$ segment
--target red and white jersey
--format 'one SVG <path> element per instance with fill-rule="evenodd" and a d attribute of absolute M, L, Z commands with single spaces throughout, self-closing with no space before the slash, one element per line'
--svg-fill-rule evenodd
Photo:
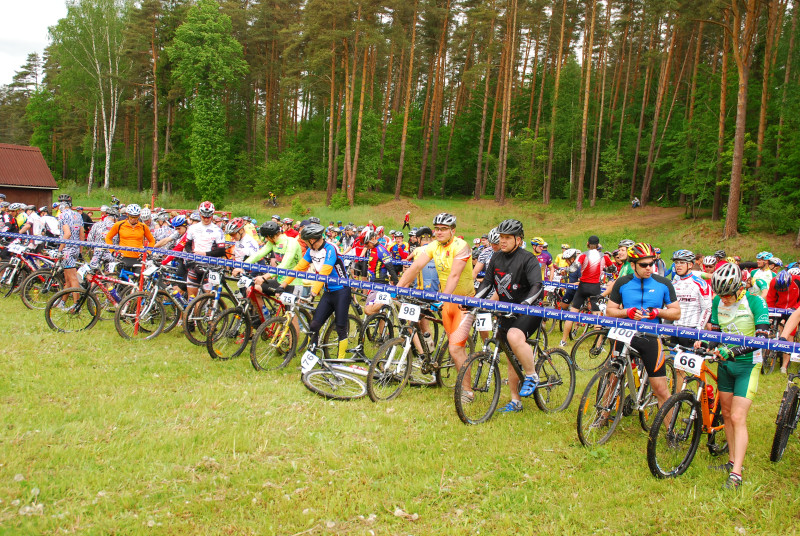
<path fill-rule="evenodd" d="M 581 266 L 581 275 L 579 281 L 586 283 L 600 283 L 603 271 L 606 265 L 606 258 L 598 249 L 590 249 L 579 255 L 576 262 Z"/>
<path fill-rule="evenodd" d="M 205 225 L 201 223 L 195 223 L 188 228 L 187 233 L 187 240 L 193 241 L 193 253 L 208 253 L 213 247 L 215 243 L 224 243 L 225 239 L 223 231 L 216 225 L 212 223 Z"/>
<path fill-rule="evenodd" d="M 711 313 L 712 301 L 712 293 L 709 283 L 690 271 L 686 276 L 675 276 L 672 281 L 679 303 L 681 311 L 681 318 L 673 323 L 678 326 L 700 329 L 704 329 Z"/>

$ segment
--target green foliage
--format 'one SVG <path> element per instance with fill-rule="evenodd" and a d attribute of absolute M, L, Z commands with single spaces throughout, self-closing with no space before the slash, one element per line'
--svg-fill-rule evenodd
<path fill-rule="evenodd" d="M 305 208 L 302 202 L 299 197 L 295 197 L 292 201 L 291 210 L 291 214 L 296 218 L 302 217 Z"/>
<path fill-rule="evenodd" d="M 342 191 L 337 191 L 331 198 L 330 208 L 334 210 L 343 210 L 349 206 L 349 202 L 346 195 Z"/>
<path fill-rule="evenodd" d="M 278 159 L 272 160 L 265 165 L 262 174 L 256 178 L 256 191 L 263 193 L 271 191 L 277 193 L 289 193 L 296 189 L 304 189 L 309 183 L 310 176 L 306 153 L 298 149 L 290 149 L 283 152 Z"/>
<path fill-rule="evenodd" d="M 627 192 L 622 186 L 626 174 L 621 157 L 617 155 L 616 148 L 613 144 L 608 144 L 606 148 L 601 155 L 600 162 L 600 169 L 605 175 L 605 182 L 598 187 L 601 193 L 602 198 L 610 200 L 622 200 L 627 198 Z"/>

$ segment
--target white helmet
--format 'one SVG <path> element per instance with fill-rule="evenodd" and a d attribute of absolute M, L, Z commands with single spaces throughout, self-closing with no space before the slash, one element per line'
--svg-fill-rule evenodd
<path fill-rule="evenodd" d="M 102 205 L 100 208 L 101 212 L 107 212 L 109 208 L 107 205 Z"/>
<path fill-rule="evenodd" d="M 151 212 L 149 208 L 143 208 L 142 210 L 141 208 L 140 219 L 143 221 L 149 221 L 151 218 Z"/>
<path fill-rule="evenodd" d="M 142 211 L 141 207 L 137 204 L 130 204 L 126 206 L 126 212 L 128 216 L 137 217 L 141 215 Z M 149 214 L 149 209 L 148 212 Z"/>
<path fill-rule="evenodd" d="M 578 249 L 574 248 L 570 248 L 570 249 L 565 250 L 561 257 L 564 259 L 569 259 L 574 257 L 578 255 L 580 252 Z"/>

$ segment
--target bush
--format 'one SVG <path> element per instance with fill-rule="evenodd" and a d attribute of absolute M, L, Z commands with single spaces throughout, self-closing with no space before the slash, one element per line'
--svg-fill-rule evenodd
<path fill-rule="evenodd" d="M 292 202 L 291 212 L 294 217 L 298 218 L 302 217 L 304 210 L 303 205 L 299 198 L 300 197 L 295 197 Z"/>
<path fill-rule="evenodd" d="M 288 149 L 282 153 L 278 159 L 267 163 L 262 174 L 256 179 L 257 191 L 267 192 L 271 191 L 283 194 L 294 189 L 303 189 L 309 184 L 310 178 L 308 159 L 303 151 L 295 149 Z"/>
<path fill-rule="evenodd" d="M 333 195 L 331 199 L 330 208 L 337 210 L 341 210 L 345 209 L 349 207 L 349 202 L 345 194 L 340 191 Z"/>

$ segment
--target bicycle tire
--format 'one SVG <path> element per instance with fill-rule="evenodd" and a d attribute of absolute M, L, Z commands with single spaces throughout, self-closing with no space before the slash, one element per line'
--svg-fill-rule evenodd
<path fill-rule="evenodd" d="M 199 346 L 205 346 L 207 338 L 208 326 L 215 317 L 223 311 L 228 309 L 228 305 L 224 300 L 224 295 L 217 302 L 215 293 L 205 293 L 197 296 L 189 303 L 183 313 L 182 322 L 184 336 L 193 344 Z"/>
<path fill-rule="evenodd" d="M 439 387 L 455 388 L 458 372 L 449 350 L 449 339 L 446 335 L 439 344 L 436 356 L 436 382 Z M 470 336 L 465 347 L 465 351 L 468 356 L 474 354 L 475 342 Z"/>
<path fill-rule="evenodd" d="M 161 332 L 165 324 L 166 316 L 163 306 L 157 298 L 153 300 L 151 308 L 143 313 L 139 309 L 151 298 L 145 293 L 132 293 L 125 298 L 118 304 L 114 319 L 114 324 L 117 331 L 122 338 L 129 340 L 150 340 L 156 338 Z"/>
<path fill-rule="evenodd" d="M 640 425 L 643 431 L 647 432 L 651 429 L 653 421 L 658 411 L 658 400 L 653 392 L 648 377 L 644 391 L 642 393 L 642 398 L 643 402 L 641 407 L 638 411 Z M 640 359 L 636 371 L 634 371 L 635 375 L 639 373 L 639 371 L 644 370 Z"/>
<path fill-rule="evenodd" d="M 647 460 L 651 473 L 656 477 L 660 479 L 677 477 L 684 473 L 690 465 L 696 453 L 699 444 L 701 433 L 700 404 L 695 398 L 694 393 L 683 391 L 670 397 L 662 406 L 656 415 L 648 437 L 647 452 Z M 680 446 L 686 446 L 686 451 L 682 453 Z M 676 424 L 680 424 L 680 430 L 676 430 Z M 669 416 L 669 422 L 664 422 Z"/>
<path fill-rule="evenodd" d="M 100 306 L 92 293 L 81 287 L 76 287 L 63 290 L 57 293 L 48 301 L 44 311 L 46 323 L 54 331 L 65 333 L 69 333 L 89 330 L 97 323 L 100 317 Z M 72 298 L 72 293 L 79 293 L 78 308 L 74 310 L 74 304 Z"/>
<path fill-rule="evenodd" d="M 790 437 L 793 431 L 793 426 L 798 408 L 798 403 L 800 395 L 800 391 L 796 385 L 793 384 L 788 387 L 783 396 L 776 421 L 776 429 L 773 440 L 770 455 L 770 461 L 777 463 L 781 460 Z"/>
<path fill-rule="evenodd" d="M 488 352 L 480 352 L 470 355 L 458 374 L 454 390 L 454 401 L 457 414 L 463 423 L 473 425 L 485 422 L 491 418 L 497 407 L 499 400 L 501 388 L 501 381 L 498 363 L 492 363 L 492 354 Z M 471 402 L 466 402 L 464 395 L 463 380 L 469 373 L 470 385 L 473 398 Z"/>
<path fill-rule="evenodd" d="M 537 361 L 535 369 L 539 377 L 539 384 L 534 393 L 535 401 L 540 410 L 546 413 L 553 413 L 562 411 L 568 408 L 574 396 L 575 388 L 575 371 L 568 354 L 560 348 L 553 348 L 543 352 Z"/>
<path fill-rule="evenodd" d="M 625 390 L 625 376 L 618 376 L 614 368 L 605 365 L 590 380 L 583 393 L 577 415 L 577 431 L 580 442 L 587 447 L 592 447 L 601 445 L 608 441 L 613 434 L 623 414 L 623 394 Z"/>
<path fill-rule="evenodd" d="M 165 311 L 165 325 L 161 332 L 164 334 L 168 333 L 176 327 L 182 316 L 183 310 L 181 306 L 176 302 L 175 298 L 165 291 L 161 289 L 158 293 L 160 300 Z"/>
<path fill-rule="evenodd" d="M 776 363 L 781 359 L 779 353 L 773 350 L 763 350 L 763 360 L 761 368 L 761 375 L 768 375 L 773 373 L 776 367 Z"/>
<path fill-rule="evenodd" d="M 260 371 L 276 370 L 287 366 L 296 353 L 297 335 L 295 327 L 290 323 L 286 327 L 287 317 L 272 317 L 263 322 L 255 332 L 252 339 L 250 350 L 250 360 L 255 370 Z"/>
<path fill-rule="evenodd" d="M 249 344 L 252 333 L 252 323 L 250 318 L 240 306 L 226 310 L 215 317 L 209 326 L 206 342 L 206 348 L 209 355 L 212 359 L 227 360 L 239 356 Z"/>
<path fill-rule="evenodd" d="M 302 322 L 297 322 L 300 329 L 297 334 L 298 340 L 296 348 L 296 353 L 303 353 L 308 344 L 309 338 L 309 333 L 302 329 Z M 304 309 L 298 309 L 298 315 L 303 317 L 306 326 L 310 326 L 312 318 L 310 312 Z"/>
<path fill-rule="evenodd" d="M 374 358 L 380 348 L 388 341 L 395 338 L 395 328 L 389 316 L 382 312 L 378 312 L 367 316 L 363 323 L 358 340 L 364 354 L 370 361 Z"/>
<path fill-rule="evenodd" d="M 334 371 L 326 369 L 314 369 L 302 375 L 302 381 L 306 388 L 315 393 L 327 399 L 342 400 L 354 400 L 364 397 L 367 393 L 367 389 L 366 385 L 358 376 L 340 371 Z"/>
<path fill-rule="evenodd" d="M 51 269 L 43 269 L 32 272 L 22 283 L 20 287 L 20 295 L 22 303 L 29 309 L 36 310 L 44 310 L 47 303 L 52 296 L 64 288 L 65 284 L 63 273 L 53 275 Z"/>
<path fill-rule="evenodd" d="M 382 345 L 372 360 L 370 364 L 366 382 L 368 395 L 373 402 L 386 401 L 392 400 L 398 396 L 407 384 L 411 373 L 412 355 L 411 347 L 404 356 L 406 337 L 398 337 L 388 341 Z"/>
<path fill-rule="evenodd" d="M 17 267 L 13 266 L 7 262 L 0 264 L 0 293 L 4 298 L 8 297 L 19 289 L 22 283 L 32 272 L 28 267 L 20 263 Z M 7 275 L 6 270 L 12 270 L 13 272 Z"/>
<path fill-rule="evenodd" d="M 324 359 L 334 359 L 338 357 L 338 335 L 335 323 L 332 316 L 322 335 L 318 348 L 321 349 Z M 361 321 L 356 315 L 348 314 L 348 342 L 347 347 L 352 349 L 358 342 L 359 335 L 361 328 Z"/>
<path fill-rule="evenodd" d="M 729 448 L 726 435 L 725 429 L 724 427 L 717 430 L 713 430 L 707 434 L 707 447 L 711 456 L 719 456 L 728 452 Z M 723 420 L 721 412 L 721 404 L 718 403 L 712 418 L 712 427 L 717 427 L 723 424 Z"/>
<path fill-rule="evenodd" d="M 570 357 L 577 370 L 584 371 L 591 371 L 599 369 L 606 361 L 609 351 L 611 345 L 608 338 L 608 328 L 602 328 L 604 329 L 588 331 L 575 341 L 570 351 Z"/>

